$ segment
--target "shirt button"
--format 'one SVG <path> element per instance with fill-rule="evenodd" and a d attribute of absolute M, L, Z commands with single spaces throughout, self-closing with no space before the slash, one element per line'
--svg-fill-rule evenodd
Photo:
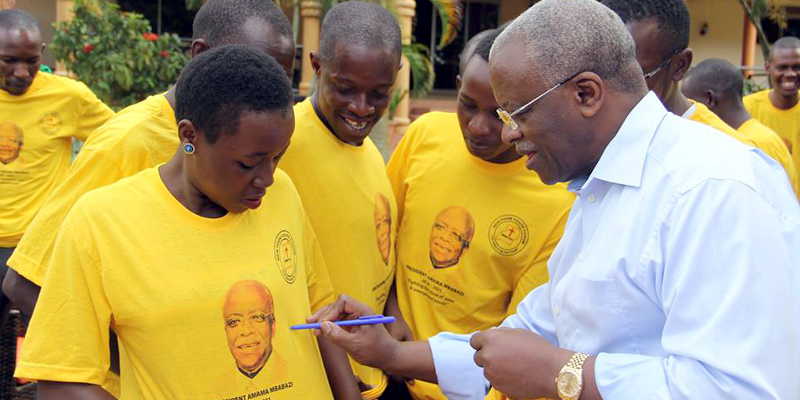
<path fill-rule="evenodd" d="M 588 201 L 591 203 L 594 203 L 596 200 L 596 198 L 594 194 L 590 194 L 588 197 Z"/>

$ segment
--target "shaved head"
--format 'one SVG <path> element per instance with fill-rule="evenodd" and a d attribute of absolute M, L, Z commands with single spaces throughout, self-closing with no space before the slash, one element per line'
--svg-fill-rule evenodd
<path fill-rule="evenodd" d="M 475 53 L 476 49 L 481 42 L 486 36 L 494 33 L 495 37 L 497 33 L 497 29 L 488 29 L 478 33 L 468 40 L 463 49 L 459 59 L 459 74 L 463 74 L 469 60 Z M 488 62 L 488 55 L 484 59 Z"/>
<path fill-rule="evenodd" d="M 490 59 L 493 64 L 497 50 L 514 42 L 522 43 L 526 51 L 521 56 L 536 67 L 529 72 L 550 86 L 572 75 L 584 71 L 593 72 L 619 89 L 629 91 L 637 89 L 636 83 L 641 80 L 635 76 L 643 74 L 637 63 L 635 43 L 619 16 L 608 8 L 594 0 L 561 1 L 557 0 L 542 0 L 514 20 L 497 38 L 492 49 Z M 586 29 L 587 25 L 593 29 Z"/>
<path fill-rule="evenodd" d="M 800 49 L 800 41 L 797 37 L 791 36 L 787 36 L 779 39 L 775 42 L 771 48 L 770 55 L 771 59 L 773 55 L 776 51 L 783 49 L 787 49 L 792 50 Z"/>
<path fill-rule="evenodd" d="M 228 44 L 240 44 L 245 38 L 244 27 L 249 20 L 255 19 L 270 26 L 278 35 L 292 37 L 292 28 L 286 15 L 270 0 L 207 0 L 200 9 L 195 17 L 193 24 L 193 39 L 201 38 L 206 40 L 211 47 Z"/>
<path fill-rule="evenodd" d="M 337 43 L 342 43 L 350 46 L 374 49 L 388 50 L 399 59 L 401 55 L 401 35 L 399 26 L 394 16 L 386 9 L 376 4 L 357 1 L 347 1 L 336 5 L 328 11 L 322 24 L 320 36 L 321 36 L 319 55 L 324 60 L 332 60 L 335 56 Z"/>
<path fill-rule="evenodd" d="M 10 9 L 6 10 L 0 10 L 0 28 L 11 31 L 14 30 L 19 30 L 40 33 L 40 28 L 38 22 L 33 16 L 25 11 L 18 9 Z"/>
<path fill-rule="evenodd" d="M 698 64 L 688 72 L 682 83 L 683 91 L 689 97 L 694 98 L 699 94 L 707 91 L 711 91 L 719 95 L 722 99 L 738 101 L 741 102 L 741 98 L 743 90 L 743 78 L 740 69 L 724 59 L 706 59 Z"/>

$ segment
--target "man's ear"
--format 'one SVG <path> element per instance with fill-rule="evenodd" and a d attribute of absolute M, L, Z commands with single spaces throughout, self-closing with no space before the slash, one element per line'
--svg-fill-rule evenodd
<path fill-rule="evenodd" d="M 192 58 L 204 52 L 210 48 L 207 42 L 203 38 L 199 38 L 192 41 L 190 49 L 190 54 Z"/>
<path fill-rule="evenodd" d="M 590 118 L 596 115 L 602 107 L 604 101 L 606 85 L 602 78 L 598 75 L 592 72 L 582 72 L 565 85 L 573 85 L 574 95 L 581 113 L 586 118 Z"/>
<path fill-rule="evenodd" d="M 462 82 L 462 78 L 460 74 L 457 74 L 456 77 L 456 88 L 457 92 L 461 90 L 460 89 Z"/>
<path fill-rule="evenodd" d="M 704 96 L 707 102 L 707 106 L 712 110 L 716 108 L 719 104 L 717 96 L 717 94 L 713 91 L 709 89 L 704 92 Z"/>
<path fill-rule="evenodd" d="M 319 56 L 317 52 L 310 52 L 309 55 L 309 59 L 312 67 L 316 76 L 319 78 L 321 66 L 321 61 Z"/>
<path fill-rule="evenodd" d="M 686 48 L 674 56 L 673 60 L 672 79 L 673 81 L 678 82 L 682 80 L 687 72 L 691 66 L 693 59 L 693 53 L 690 48 Z"/>

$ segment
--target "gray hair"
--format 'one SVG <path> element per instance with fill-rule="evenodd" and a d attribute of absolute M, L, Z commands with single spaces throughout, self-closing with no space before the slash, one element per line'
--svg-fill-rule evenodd
<path fill-rule="evenodd" d="M 634 41 L 619 16 L 607 7 L 594 0 L 542 0 L 530 8 L 514 20 L 495 41 L 490 56 L 493 63 L 498 48 L 513 42 L 522 42 L 525 46 L 523 57 L 532 66 L 530 73 L 545 82 L 549 87 L 575 74 L 586 71 L 593 72 L 622 91 L 632 91 L 644 84 L 641 77 L 642 73 L 636 61 L 636 50 Z"/>
<path fill-rule="evenodd" d="M 31 32 L 40 32 L 40 28 L 36 19 L 29 13 L 20 9 L 9 9 L 5 10 L 0 10 L 0 28 L 11 31 L 12 30 L 19 30 Z"/>

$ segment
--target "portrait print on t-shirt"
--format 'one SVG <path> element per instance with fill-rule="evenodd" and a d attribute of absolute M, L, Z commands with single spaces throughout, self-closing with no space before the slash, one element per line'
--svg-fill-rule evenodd
<path fill-rule="evenodd" d="M 430 237 L 430 248 L 429 255 L 433 268 L 445 268 L 454 266 L 458 264 L 462 255 L 467 251 L 472 240 L 475 229 L 475 223 L 473 218 L 469 212 L 463 207 L 459 206 L 450 206 L 439 212 L 434 220 Z"/>
<path fill-rule="evenodd" d="M 375 197 L 374 215 L 374 219 L 376 231 L 377 245 L 383 261 L 385 265 L 388 265 L 391 251 L 391 208 L 390 203 L 387 197 L 380 193 L 377 193 Z"/>
<path fill-rule="evenodd" d="M 227 344 L 236 366 L 241 373 L 251 379 L 257 376 L 269 359 L 273 351 L 272 344 L 275 328 L 274 304 L 272 295 L 268 288 L 260 282 L 253 280 L 243 280 L 233 284 L 226 294 L 223 309 L 224 327 L 227 338 Z"/>
<path fill-rule="evenodd" d="M 24 143 L 24 137 L 22 129 L 13 122 L 11 121 L 0 122 L 0 163 L 4 164 L 8 164 L 14 161 L 18 158 Z"/>

